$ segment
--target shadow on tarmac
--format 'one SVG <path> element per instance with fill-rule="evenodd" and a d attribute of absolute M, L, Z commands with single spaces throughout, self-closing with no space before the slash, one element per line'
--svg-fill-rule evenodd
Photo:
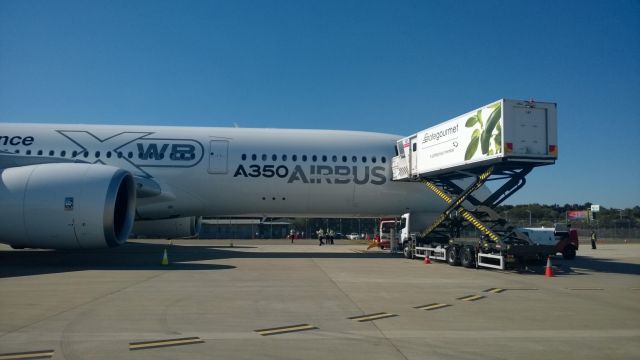
<path fill-rule="evenodd" d="M 112 249 L 55 251 L 43 250 L 14 250 L 0 251 L 0 278 L 4 278 L 91 270 L 225 270 L 237 268 L 235 266 L 194 262 L 230 259 L 297 259 L 314 258 L 337 259 L 388 258 L 393 257 L 401 258 L 400 254 L 391 254 L 387 252 L 306 252 L 302 251 L 292 252 L 250 252 L 237 250 L 257 248 L 249 245 L 231 246 L 200 245 L 196 244 L 167 246 L 163 244 L 145 243 L 130 241 L 124 246 Z M 566 260 L 556 257 L 552 259 L 555 276 L 565 276 L 586 275 L 590 272 L 614 273 L 635 275 L 640 274 L 640 264 L 626 263 L 608 259 L 577 256 L 575 260 Z M 515 270 L 518 274 L 529 275 L 544 274 L 545 263 L 534 263 Z M 161 265 L 164 249 L 167 249 L 170 262 L 169 266 Z M 441 266 L 448 266 L 445 262 Z"/>
<path fill-rule="evenodd" d="M 130 242 L 121 247 L 110 249 L 71 250 L 35 250 L 31 249 L 0 251 L 0 278 L 4 278 L 92 270 L 223 270 L 234 269 L 234 266 L 213 264 L 193 263 L 189 262 L 220 258 L 216 250 L 199 247 L 197 251 L 186 252 L 182 251 L 180 246 L 167 246 L 159 244 L 144 244 Z M 164 249 L 168 250 L 170 265 L 161 265 Z"/>
<path fill-rule="evenodd" d="M 585 271 L 634 275 L 640 275 L 640 264 L 636 264 L 621 262 L 612 259 L 604 258 L 583 257 L 578 256 L 573 260 L 563 260 L 554 265 L 554 270 L 557 269 L 556 274 L 559 275 L 585 275 Z"/>
<path fill-rule="evenodd" d="M 374 258 L 389 257 L 390 253 L 354 253 L 316 252 L 249 252 L 237 250 L 256 248 L 254 246 L 238 246 L 184 245 L 176 244 L 169 246 L 162 244 L 138 243 L 130 240 L 126 245 L 117 248 L 107 249 L 72 250 L 37 250 L 33 249 L 0 251 L 0 278 L 4 278 L 93 270 L 227 270 L 237 268 L 234 266 L 193 262 L 240 258 L 345 258 Z M 161 265 L 164 249 L 167 249 L 170 265 Z"/>

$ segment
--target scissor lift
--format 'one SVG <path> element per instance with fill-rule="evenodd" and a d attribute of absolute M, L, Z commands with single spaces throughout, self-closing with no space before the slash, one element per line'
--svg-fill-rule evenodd
<path fill-rule="evenodd" d="M 498 215 L 493 209 L 526 184 L 525 176 L 537 165 L 498 164 L 485 167 L 480 167 L 462 172 L 447 173 L 419 179 L 425 186 L 443 200 L 448 205 L 436 219 L 420 234 L 411 238 L 409 248 L 413 250 L 413 256 L 447 261 L 451 265 L 462 265 L 466 267 L 484 267 L 505 269 L 509 263 L 535 258 L 543 258 L 553 252 L 553 247 L 534 244 L 524 234 L 514 231 L 508 225 L 506 219 Z M 506 180 L 498 189 L 485 199 L 481 200 L 475 194 L 487 181 Z M 465 239 L 460 236 L 461 230 L 468 223 L 475 227 L 481 234 L 480 239 Z M 464 189 L 453 180 L 474 176 L 475 181 Z"/>

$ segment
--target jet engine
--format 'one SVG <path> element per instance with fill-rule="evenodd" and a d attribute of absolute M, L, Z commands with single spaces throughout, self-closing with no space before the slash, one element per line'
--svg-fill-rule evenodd
<path fill-rule="evenodd" d="M 201 217 L 192 216 L 190 217 L 185 217 L 165 219 L 155 220 L 144 220 L 136 221 L 133 229 L 133 233 L 138 236 L 143 236 L 149 238 L 159 238 L 168 239 L 194 237 L 198 235 L 201 227 Z"/>
<path fill-rule="evenodd" d="M 70 249 L 114 247 L 125 243 L 132 228 L 135 214 L 135 198 L 136 192 L 134 178 L 129 172 L 115 167 L 97 164 L 71 163 L 56 163 L 7 168 L 0 172 L 0 241 L 16 248 Z"/>

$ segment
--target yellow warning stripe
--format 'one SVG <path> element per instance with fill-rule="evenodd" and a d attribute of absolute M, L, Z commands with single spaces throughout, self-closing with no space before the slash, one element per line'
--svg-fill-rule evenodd
<path fill-rule="evenodd" d="M 479 230 L 483 232 L 484 234 L 488 236 L 494 241 L 498 241 L 499 239 L 498 235 L 488 228 L 474 216 L 470 213 L 464 209 L 460 209 L 460 212 L 462 216 Z"/>
<path fill-rule="evenodd" d="M 452 202 L 452 198 L 450 196 L 440 189 L 434 184 L 429 181 L 425 180 L 422 183 L 435 193 L 442 198 L 445 202 L 449 203 Z"/>
<path fill-rule="evenodd" d="M 265 329 L 253 330 L 263 336 L 275 335 L 280 334 L 295 332 L 311 330 L 318 329 L 315 326 L 307 324 L 300 324 L 296 325 L 293 325 L 282 327 Z"/>
<path fill-rule="evenodd" d="M 446 304 L 438 303 L 434 303 L 432 304 L 424 305 L 415 307 L 413 307 L 417 309 L 429 311 L 443 308 L 451 306 L 452 305 Z"/>
<path fill-rule="evenodd" d="M 129 350 L 137 350 L 153 348 L 175 346 L 193 344 L 200 343 L 204 343 L 204 341 L 198 337 L 188 337 L 190 338 L 185 338 L 171 339 L 150 341 L 129 343 Z"/>
<path fill-rule="evenodd" d="M 569 288 L 569 290 L 605 290 L 602 288 Z"/>
<path fill-rule="evenodd" d="M 360 316 L 350 317 L 347 319 L 355 320 L 361 322 L 377 320 L 397 316 L 396 314 L 384 313 L 383 311 L 382 313 L 378 313 L 365 315 Z"/>
<path fill-rule="evenodd" d="M 16 353 L 10 353 L 0 354 L 0 360 L 4 360 L 27 359 L 36 359 L 51 358 L 54 354 L 54 350 L 41 350 L 37 351 L 33 351 Z"/>
<path fill-rule="evenodd" d="M 488 228 L 474 216 L 462 207 L 459 212 L 465 219 L 479 230 L 488 236 L 494 241 L 498 241 L 499 239 L 498 235 Z M 430 181 L 425 180 L 421 182 L 439 196 L 447 203 L 450 203 L 454 200 L 447 194 Z M 440 223 L 446 219 L 446 215 L 443 213 L 433 222 L 426 232 L 427 234 L 431 232 L 440 225 Z M 480 175 L 480 180 L 485 180 L 490 175 L 493 170 L 493 166 Z M 458 207 L 465 199 L 461 197 L 456 201 L 455 207 Z"/>
<path fill-rule="evenodd" d="M 474 301 L 479 300 L 483 298 L 485 298 L 485 296 L 477 295 L 471 295 L 463 297 L 457 299 L 459 300 L 466 301 Z"/>
<path fill-rule="evenodd" d="M 514 291 L 529 291 L 540 290 L 537 288 L 509 288 L 505 290 Z"/>
<path fill-rule="evenodd" d="M 484 292 L 496 293 L 500 293 L 505 291 L 508 289 L 498 288 L 492 288 L 484 290 Z"/>

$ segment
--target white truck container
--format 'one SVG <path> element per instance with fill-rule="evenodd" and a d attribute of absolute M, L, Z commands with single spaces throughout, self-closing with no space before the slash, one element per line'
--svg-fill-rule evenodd
<path fill-rule="evenodd" d="M 457 171 L 463 171 L 499 163 L 547 165 L 555 163 L 558 155 L 557 136 L 556 103 L 524 101 L 502 99 L 495 102 L 419 132 L 399 140 L 397 144 L 398 156 L 394 157 L 392 162 L 393 180 L 405 180 Z"/>

